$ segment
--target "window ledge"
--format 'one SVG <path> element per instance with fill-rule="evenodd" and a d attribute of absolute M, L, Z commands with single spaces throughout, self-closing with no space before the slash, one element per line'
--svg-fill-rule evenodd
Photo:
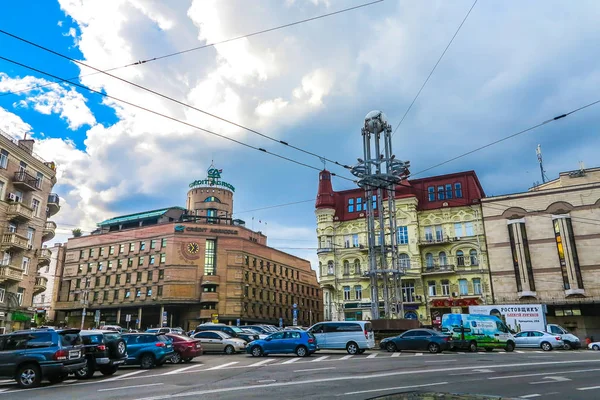
<path fill-rule="evenodd" d="M 528 297 L 532 297 L 537 298 L 537 293 L 534 291 L 521 291 L 523 292 L 518 292 L 518 296 L 519 298 Z"/>
<path fill-rule="evenodd" d="M 585 289 L 568 289 L 570 290 L 565 290 L 565 296 L 580 295 L 585 295 Z"/>

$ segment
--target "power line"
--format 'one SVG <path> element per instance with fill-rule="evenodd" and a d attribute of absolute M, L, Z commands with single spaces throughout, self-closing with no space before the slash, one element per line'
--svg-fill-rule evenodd
<path fill-rule="evenodd" d="M 139 105 L 116 97 L 103 92 L 92 89 L 79 83 L 72 82 L 71 84 L 86 90 L 131 106 L 151 113 L 179 123 L 205 132 L 255 150 L 260 151 L 290 162 L 318 171 L 322 169 L 313 166 L 278 154 L 243 142 L 239 140 L 228 137 L 187 122 L 178 119 L 165 114 Z M 0 56 L 1 59 L 11 63 L 48 76 L 65 82 L 65 79 L 8 58 Z M 352 179 L 332 173 L 333 176 L 352 181 Z"/>
<path fill-rule="evenodd" d="M 492 142 L 469 151 L 447 160 L 434 165 L 418 172 L 410 175 L 412 177 L 423 173 L 430 170 L 446 164 L 489 147 L 520 135 L 538 128 L 542 126 L 555 121 L 566 117 L 577 112 L 600 103 L 600 100 L 595 100 L 597 101 L 592 102 L 573 110 L 550 119 L 528 128 L 512 134 Z"/>
<path fill-rule="evenodd" d="M 429 74 L 414 98 L 409 106 L 392 134 L 392 138 L 404 120 L 419 96 L 431 77 L 444 56 L 451 45 L 476 4 L 478 0 L 475 0 L 462 21 L 454 34 L 446 47 L 440 56 Z"/>
<path fill-rule="evenodd" d="M 103 70 L 103 72 L 108 72 L 132 66 L 136 66 L 187 53 L 242 39 L 247 38 L 274 31 L 328 17 L 365 7 L 379 3 L 385 0 L 378 0 L 371 2 L 325 14 L 274 27 L 235 37 L 187 49 L 164 55 L 142 60 Z M 28 91 L 48 86 L 54 84 L 53 82 L 41 85 L 37 85 L 17 91 L 8 92 L 0 95 L 0 97 L 7 95 L 21 93 L 19 92 Z M 99 72 L 95 72 L 88 74 L 74 77 L 64 80 L 69 82 L 82 77 L 92 76 L 101 73 Z"/>

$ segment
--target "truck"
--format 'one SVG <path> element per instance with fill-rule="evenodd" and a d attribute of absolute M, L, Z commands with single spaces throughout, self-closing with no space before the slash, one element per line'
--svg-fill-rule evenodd
<path fill-rule="evenodd" d="M 489 305 L 469 306 L 469 314 L 489 315 L 498 317 L 508 328 L 513 335 L 522 331 L 532 331 L 530 330 L 544 331 L 561 336 L 565 349 L 577 349 L 582 347 L 580 339 L 558 324 L 548 324 L 546 319 L 545 306 L 540 304 L 522 304 L 518 305 Z"/>
<path fill-rule="evenodd" d="M 467 349 L 475 353 L 480 347 L 488 351 L 492 351 L 497 348 L 505 349 L 508 352 L 512 352 L 515 347 L 515 341 L 507 326 L 497 317 L 492 315 L 462 314 L 444 314 L 442 318 L 442 327 L 441 331 L 451 336 L 452 349 Z"/>

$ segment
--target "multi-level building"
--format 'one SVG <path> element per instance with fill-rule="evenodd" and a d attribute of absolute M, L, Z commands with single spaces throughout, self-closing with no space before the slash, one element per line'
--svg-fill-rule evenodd
<path fill-rule="evenodd" d="M 220 180 L 220 171 L 211 167 L 208 178 L 193 182 L 187 196 L 186 208 L 174 207 L 117 217 L 100 223 L 96 234 L 69 239 L 57 305 L 71 326 L 81 323 L 84 304 L 87 312 L 86 326 L 103 323 L 134 327 L 143 327 L 167 325 L 193 329 L 200 323 L 213 320 L 235 324 L 258 323 L 309 324 L 322 318 L 322 294 L 309 262 L 267 246 L 267 236 L 246 228 L 243 221 L 232 219 L 234 187 Z"/>
<path fill-rule="evenodd" d="M 38 272 L 40 277 L 46 279 L 46 289 L 40 293 L 36 294 L 33 299 L 33 306 L 35 314 L 34 318 L 37 325 L 45 325 L 49 324 L 53 325 L 55 322 L 55 303 L 58 293 L 58 288 L 64 262 L 65 252 L 65 248 L 61 243 L 57 243 L 52 247 L 47 249 L 51 252 L 51 258 L 50 263 L 40 268 Z"/>
<path fill-rule="evenodd" d="M 401 299 L 395 296 L 395 290 L 390 288 L 388 298 L 395 309 L 387 316 L 417 319 L 425 325 L 438 325 L 442 314 L 450 312 L 468 312 L 468 305 L 485 304 L 492 301 L 480 202 L 484 194 L 476 175 L 473 171 L 412 180 L 396 188 L 395 200 L 399 265 L 405 273 L 401 280 Z M 364 189 L 357 189 L 335 192 L 332 187 L 331 174 L 325 170 L 321 172 L 316 207 L 320 285 L 324 289 L 324 319 L 339 320 L 370 319 L 370 279 L 363 274 L 369 269 L 366 223 L 366 201 L 373 201 L 376 217 L 379 212 L 377 198 L 365 199 Z M 384 200 L 384 217 L 387 222 L 387 196 Z M 384 315 L 384 301 L 380 298 L 381 315 Z M 398 316 L 401 302 L 405 314 Z"/>
<path fill-rule="evenodd" d="M 0 331 L 10 331 L 28 327 L 33 317 L 32 297 L 46 289 L 47 279 L 37 273 L 40 268 L 47 266 L 50 262 L 51 255 L 48 249 L 43 248 L 42 244 L 55 236 L 56 223 L 46 220 L 59 211 L 59 197 L 51 192 L 56 180 L 54 163 L 44 161 L 33 153 L 34 139 L 15 140 L 0 130 L 0 227 L 1 231 L 0 248 L 1 253 L 0 272 Z"/>
<path fill-rule="evenodd" d="M 535 187 L 526 192 L 492 197 L 481 200 L 488 246 L 495 301 L 501 304 L 528 303 L 547 304 L 547 321 L 558 323 L 567 328 L 573 329 L 580 337 L 600 334 L 600 254 L 600 168 L 559 173 L 559 178 Z"/>

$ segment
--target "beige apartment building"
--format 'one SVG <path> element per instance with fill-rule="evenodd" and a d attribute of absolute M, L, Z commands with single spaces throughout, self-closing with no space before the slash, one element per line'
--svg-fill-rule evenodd
<path fill-rule="evenodd" d="M 1 232 L 0 247 L 0 332 L 6 332 L 29 327 L 34 314 L 32 303 L 33 296 L 45 291 L 48 279 L 38 274 L 39 269 L 48 265 L 51 260 L 51 252 L 43 247 L 43 243 L 53 238 L 55 234 L 56 224 L 48 219 L 59 211 L 59 197 L 51 192 L 56 180 L 55 163 L 44 161 L 33 152 L 34 139 L 16 140 L 0 130 L 0 228 Z"/>
<path fill-rule="evenodd" d="M 547 305 L 547 321 L 558 323 L 581 337 L 593 335 L 600 338 L 600 221 L 600 167 L 560 173 L 559 178 L 535 187 L 526 192 L 492 197 L 482 199 L 482 205 L 495 302 L 501 304 L 534 303 Z"/>

